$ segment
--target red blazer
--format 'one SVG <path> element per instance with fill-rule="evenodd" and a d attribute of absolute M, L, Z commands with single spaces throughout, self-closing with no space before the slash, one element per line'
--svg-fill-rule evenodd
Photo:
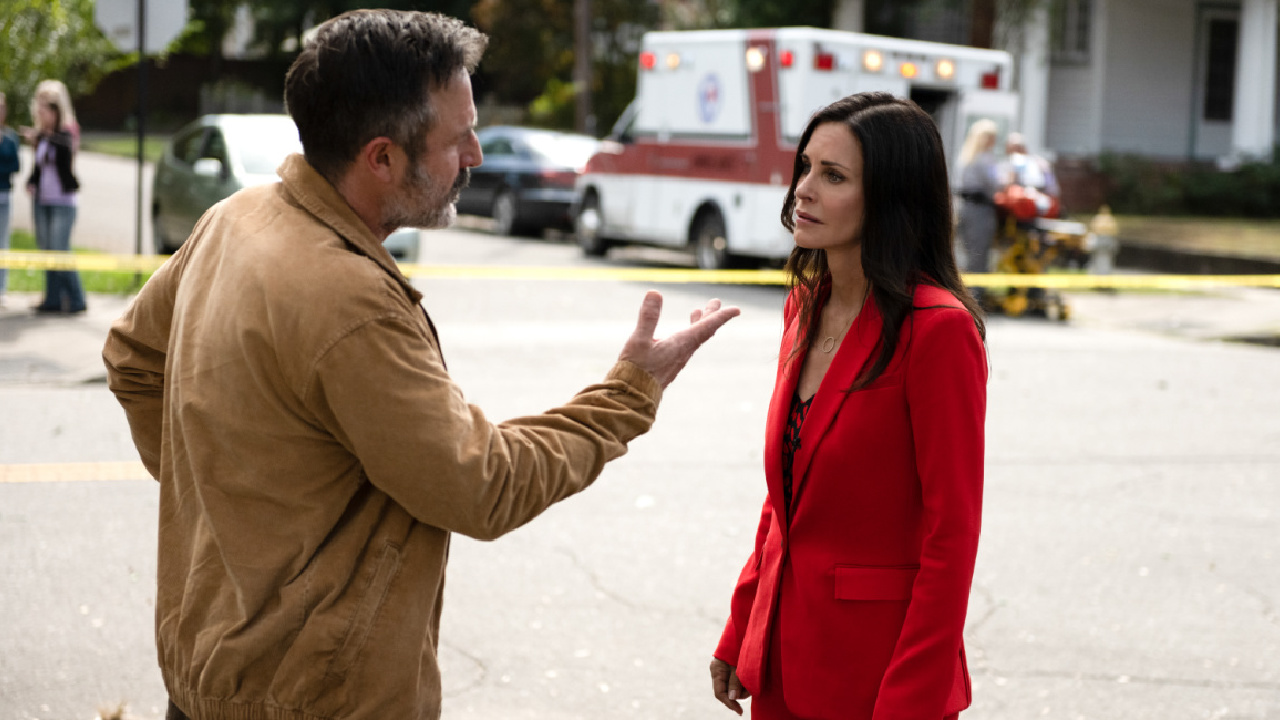
<path fill-rule="evenodd" d="M 970 706 L 970 685 L 961 639 L 979 537 L 983 475 L 987 366 L 984 346 L 971 316 L 947 290 L 921 285 L 914 294 L 914 309 L 904 321 L 895 354 L 883 375 L 861 391 L 845 393 L 874 351 L 883 319 L 870 299 L 842 343 L 807 413 L 794 462 L 791 519 L 783 517 L 782 439 L 805 353 L 787 362 L 799 327 L 794 296 L 788 298 L 777 380 L 768 415 L 765 454 L 767 493 L 753 552 L 741 574 L 731 602 L 731 614 L 714 656 L 736 667 L 743 685 L 753 693 L 762 686 L 775 616 L 782 613 L 782 677 L 786 703 L 794 713 L 811 718 L 936 720 Z"/>

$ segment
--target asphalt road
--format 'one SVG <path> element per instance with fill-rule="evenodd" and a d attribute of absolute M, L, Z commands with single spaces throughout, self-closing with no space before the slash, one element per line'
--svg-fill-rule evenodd
<path fill-rule="evenodd" d="M 984 531 L 967 628 L 975 701 L 967 720 L 1232 718 L 1280 718 L 1280 359 L 1275 349 L 1205 339 L 1280 327 L 1280 292 L 1235 291 L 1203 295 L 1106 295 L 1073 297 L 1076 319 L 1067 324 L 993 318 L 988 329 L 991 366 Z M 531 524 L 491 544 L 461 538 L 453 545 L 442 633 L 446 719 L 731 718 L 710 696 L 706 667 L 724 619 L 732 583 L 748 553 L 764 488 L 761 470 L 762 432 L 780 332 L 780 288 L 665 286 L 667 329 L 713 293 L 744 309 L 695 359 L 666 393 L 656 425 L 588 491 L 551 509 Z M 164 700 L 152 640 L 156 489 L 147 479 L 52 481 L 0 485 L 0 718 L 88 720 L 98 707 L 127 702 L 135 718 L 161 718 Z M 439 328 L 450 370 L 468 396 L 495 420 L 542 411 L 603 375 L 623 344 L 646 286 L 636 283 L 435 279 L 418 282 Z M 105 327 L 127 300 L 94 297 L 89 315 L 67 320 L 0 313 L 0 465 L 133 461 L 128 429 L 94 366 Z M 570 265 L 587 263 L 568 244 L 496 238 L 473 231 L 424 232 L 423 263 Z M 661 264 L 665 257 L 637 252 L 606 260 L 611 264 Z"/>

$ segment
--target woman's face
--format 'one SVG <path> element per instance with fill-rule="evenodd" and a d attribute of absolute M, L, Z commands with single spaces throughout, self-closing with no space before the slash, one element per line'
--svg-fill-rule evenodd
<path fill-rule="evenodd" d="M 41 130 L 46 131 L 51 131 L 56 130 L 57 118 L 57 114 L 50 102 L 42 100 L 37 102 L 37 121 Z"/>
<path fill-rule="evenodd" d="M 822 249 L 829 252 L 860 247 L 864 216 L 863 159 L 859 144 L 848 127 L 842 123 L 819 124 L 802 154 L 801 175 L 796 187 L 794 240 L 798 246 L 809 249 Z"/>

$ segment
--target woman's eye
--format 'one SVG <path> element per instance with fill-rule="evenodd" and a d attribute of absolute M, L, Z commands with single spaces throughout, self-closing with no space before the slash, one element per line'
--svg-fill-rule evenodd
<path fill-rule="evenodd" d="M 842 175 L 837 172 L 833 171 L 829 171 L 826 176 L 829 181 L 834 183 L 842 181 L 844 179 Z"/>

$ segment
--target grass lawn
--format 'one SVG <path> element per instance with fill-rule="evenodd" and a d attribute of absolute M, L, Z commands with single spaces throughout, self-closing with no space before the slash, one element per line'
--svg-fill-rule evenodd
<path fill-rule="evenodd" d="M 124 294 L 134 293 L 150 277 L 150 273 L 85 271 L 79 273 L 84 290 L 88 293 Z M 21 292 L 43 293 L 45 285 L 45 270 L 10 269 L 8 273 L 8 291 Z M 37 250 L 34 238 L 28 231 L 15 230 L 11 233 L 10 246 L 12 250 Z M 91 254 L 97 251 L 73 249 L 75 253 Z"/>
<path fill-rule="evenodd" d="M 137 158 L 137 143 L 136 136 L 118 135 L 103 136 L 85 135 L 81 141 L 81 150 L 129 158 Z M 154 163 L 160 159 L 169 138 L 158 136 L 148 136 L 145 141 L 144 148 L 144 155 L 146 160 Z"/>

